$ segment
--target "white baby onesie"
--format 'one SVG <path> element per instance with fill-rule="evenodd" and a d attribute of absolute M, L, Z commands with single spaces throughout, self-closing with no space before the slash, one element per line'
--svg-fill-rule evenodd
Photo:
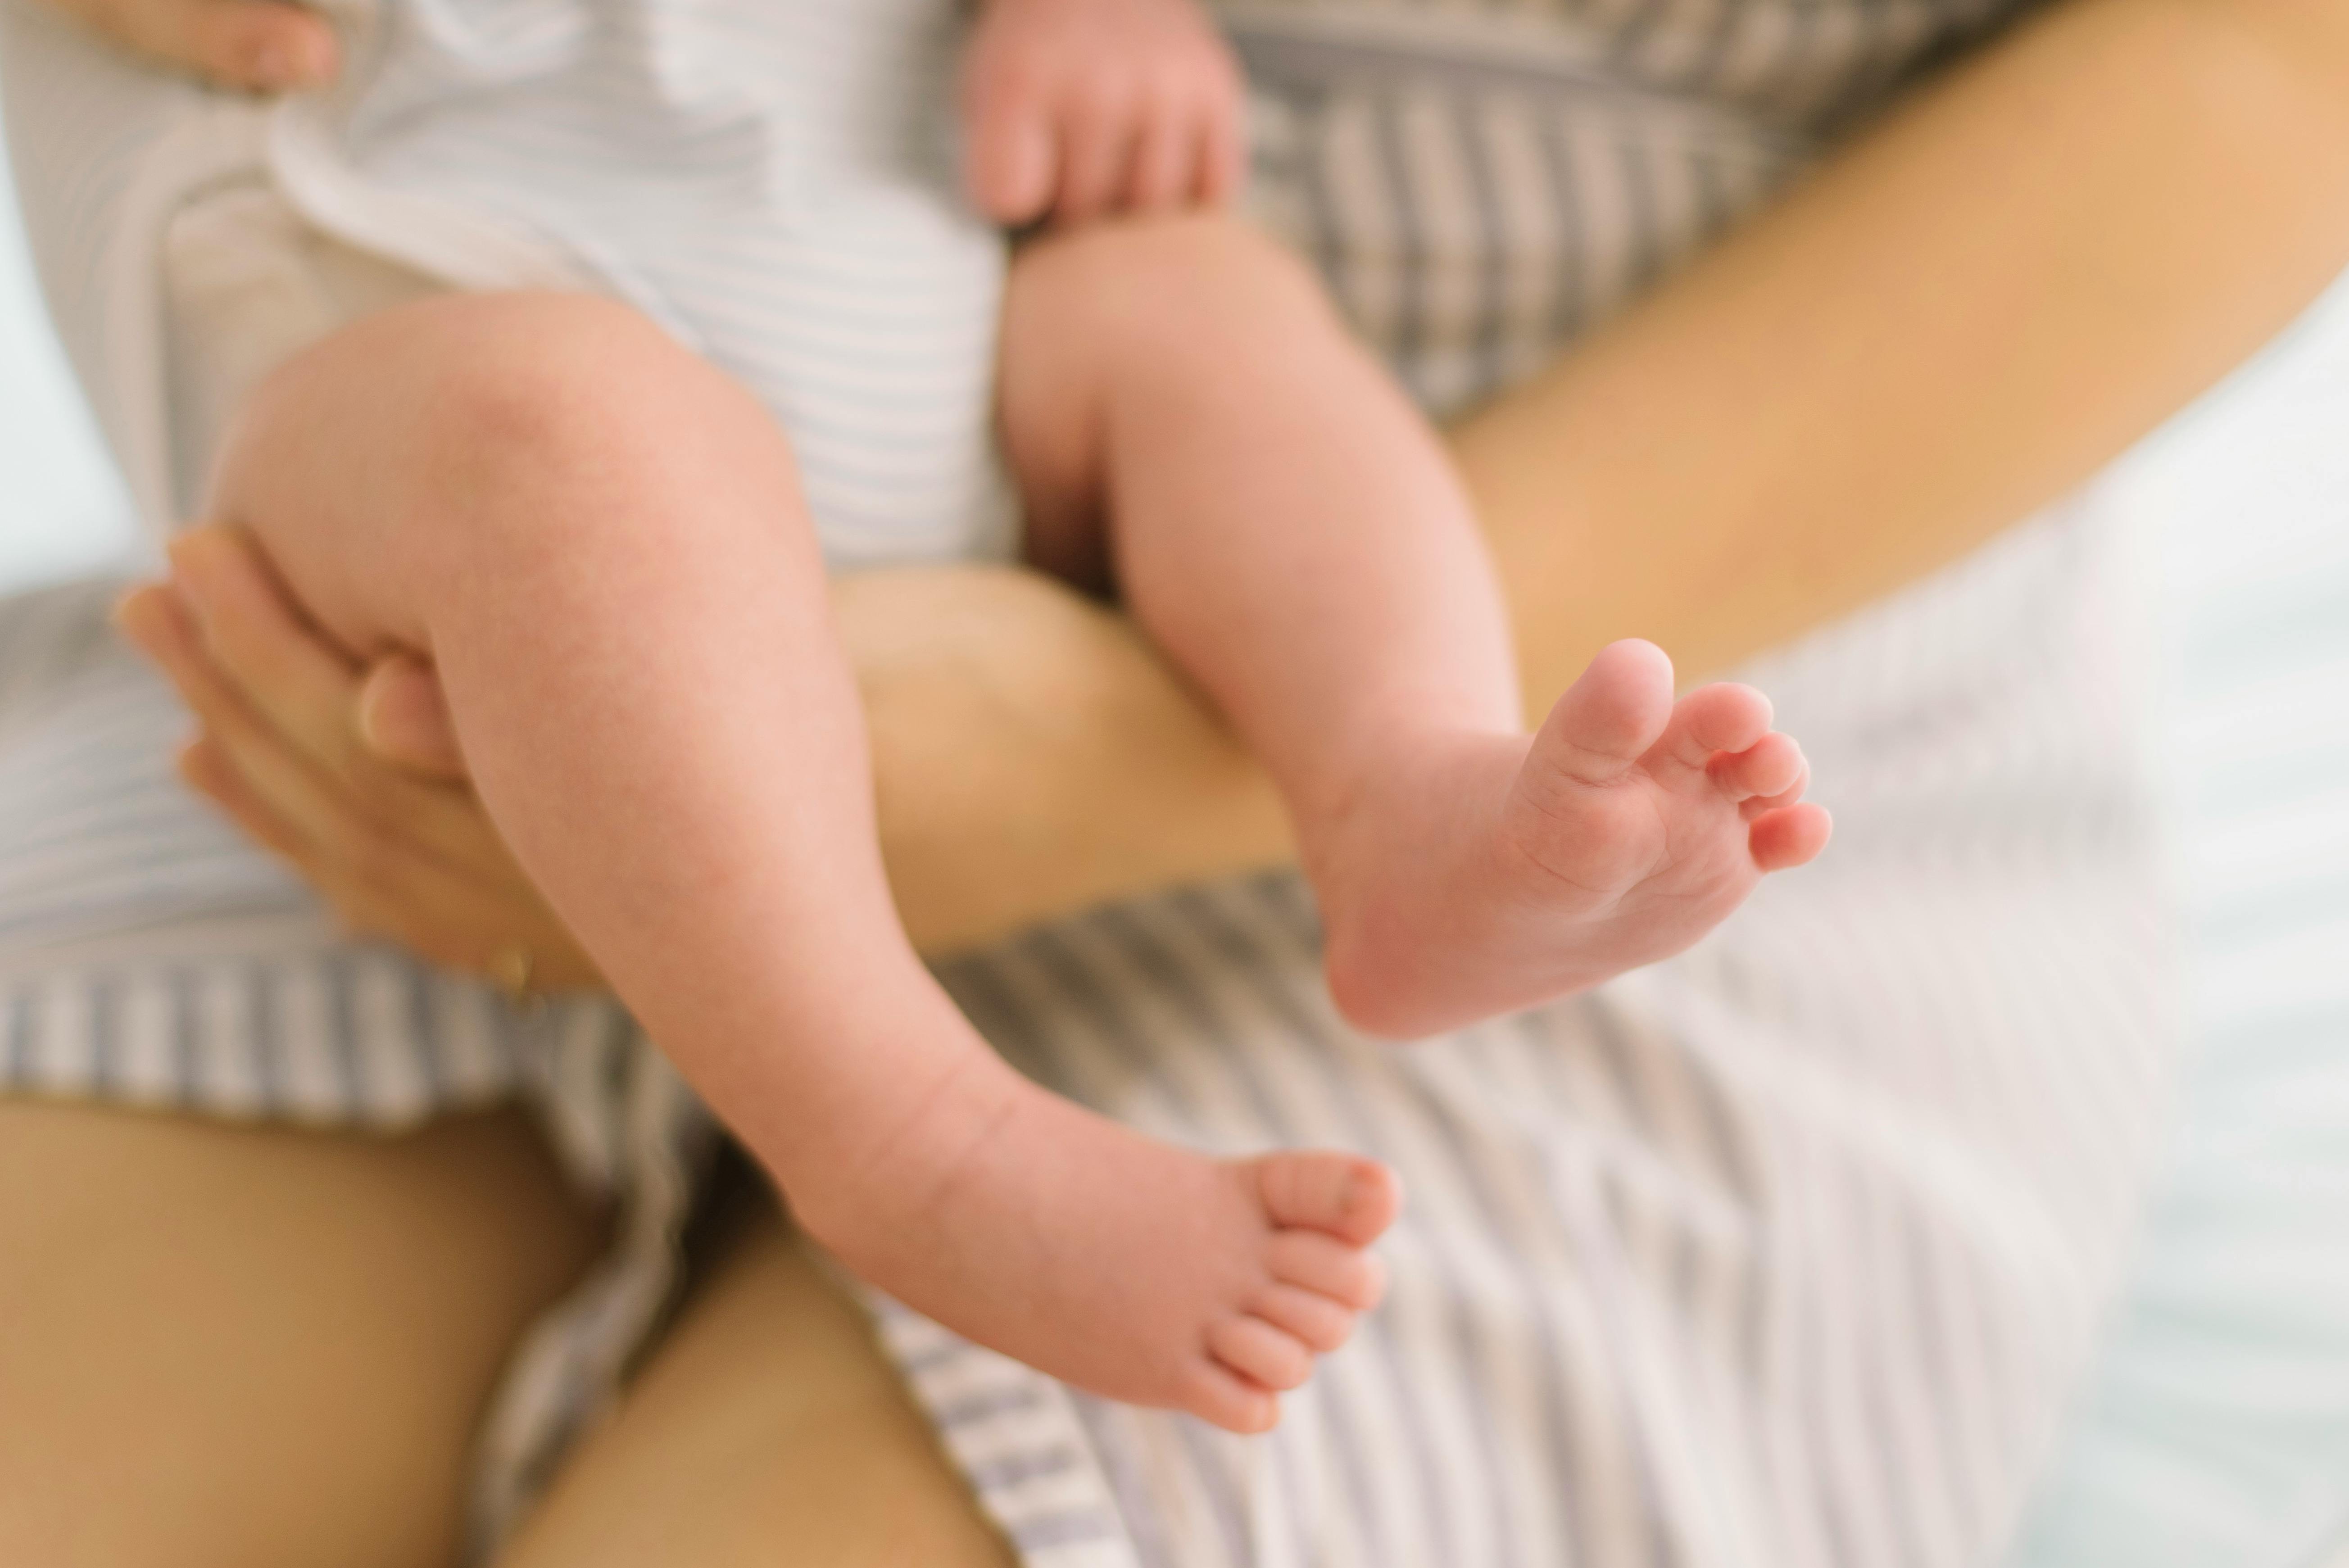
<path fill-rule="evenodd" d="M 623 299 L 750 387 L 789 433 L 826 561 L 837 570 L 913 561 L 1004 558 L 1014 543 L 1014 511 L 993 439 L 992 384 L 1005 245 L 956 195 L 948 108 L 959 27 L 952 0 L 378 0 L 336 10 L 349 65 L 332 91 L 253 108 L 213 101 L 176 126 L 147 172 L 187 170 L 184 190 L 154 191 L 164 295 L 149 307 L 177 340 L 159 380 L 171 508 L 192 503 L 225 410 L 268 363 L 363 310 L 429 288 L 585 287 Z M 197 363 L 227 386 L 180 385 Z"/>

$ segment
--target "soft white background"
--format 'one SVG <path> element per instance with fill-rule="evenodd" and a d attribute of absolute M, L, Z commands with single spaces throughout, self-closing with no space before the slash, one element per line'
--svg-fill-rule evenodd
<path fill-rule="evenodd" d="M 132 543 L 129 501 L 103 453 L 41 310 L 32 268 L 17 229 L 14 197 L 5 160 L 0 160 L 0 587 L 35 579 L 66 575 L 119 556 Z"/>
<path fill-rule="evenodd" d="M 2162 698 L 2156 735 L 2175 807 L 2177 861 L 2191 913 L 2199 1057 L 2189 1085 L 2190 1115 L 2148 1231 L 2139 1284 L 2121 1315 L 2105 1372 L 2084 1402 L 2080 1430 L 2021 1550 L 2018 1568 L 2096 1565 L 2306 1568 L 2349 1522 L 2349 284 L 2344 284 L 2261 359 L 2142 447 L 2111 480 L 2113 502 L 2142 518 L 2157 603 Z M 119 562 L 135 547 L 128 508 L 43 319 L 8 192 L 0 186 L 0 589 Z"/>

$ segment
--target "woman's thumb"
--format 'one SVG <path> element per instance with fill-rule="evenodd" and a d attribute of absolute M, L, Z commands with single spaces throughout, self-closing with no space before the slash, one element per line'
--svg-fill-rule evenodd
<path fill-rule="evenodd" d="M 469 777 L 437 675 L 430 665 L 410 656 L 394 655 L 368 670 L 358 696 L 359 736 L 371 752 L 396 767 L 423 776 L 454 781 Z"/>

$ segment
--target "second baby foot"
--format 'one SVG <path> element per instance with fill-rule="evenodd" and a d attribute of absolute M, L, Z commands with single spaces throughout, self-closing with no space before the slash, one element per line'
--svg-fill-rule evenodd
<path fill-rule="evenodd" d="M 1413 1037 L 1553 999 L 1687 948 L 1732 912 L 1766 873 L 1806 863 L 1825 846 L 1831 824 L 1823 808 L 1800 801 L 1808 769 L 1795 742 L 1774 730 L 1767 698 L 1743 685 L 1710 685 L 1674 701 L 1671 662 L 1654 645 L 1631 640 L 1605 648 L 1531 738 L 1479 736 L 1396 764 L 1362 790 L 1322 835 L 1308 834 L 1309 858 L 1328 927 L 1327 968 L 1337 1006 L 1361 1028 L 1393 1037 Z"/>
<path fill-rule="evenodd" d="M 1234 1432 L 1263 1432 L 1278 1419 L 1278 1396 L 1305 1383 L 1318 1357 L 1337 1349 L 1381 1294 L 1384 1274 L 1368 1248 L 1396 1217 L 1400 1188 L 1387 1167 L 1356 1155 L 1309 1150 L 1220 1161 L 1155 1141 L 1035 1087 L 973 1042 L 974 1056 L 875 1151 L 790 1189 L 800 1221 L 854 1273 L 961 1335 L 1089 1391 L 1133 1404 L 1182 1409 Z"/>

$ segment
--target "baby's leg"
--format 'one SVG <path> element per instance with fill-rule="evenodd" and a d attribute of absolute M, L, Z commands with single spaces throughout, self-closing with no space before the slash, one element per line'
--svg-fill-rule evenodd
<path fill-rule="evenodd" d="M 1685 947 L 1735 907 L 1764 872 L 1807 861 L 1825 841 L 1825 813 L 1795 803 L 1806 775 L 1799 749 L 1770 729 L 1768 705 L 1747 687 L 1709 686 L 1674 704 L 1669 662 L 1644 643 L 1609 648 L 1531 738 L 1524 732 L 1506 615 L 1465 499 L 1432 431 L 1345 332 L 1304 269 L 1235 222 L 1191 218 L 1101 227 L 1030 247 L 1015 264 L 1005 321 L 1000 397 L 1007 445 L 1029 500 L 1033 547 L 1045 563 L 1082 573 L 1102 542 L 1138 618 L 1222 707 L 1282 787 L 1329 925 L 1329 974 L 1339 1006 L 1366 1028 L 1408 1036 L 1535 1004 Z"/>
<path fill-rule="evenodd" d="M 1257 1429 L 1377 1292 L 1367 1244 L 1392 1219 L 1396 1193 L 1383 1168 L 1346 1155 L 1293 1154 L 1218 1162 L 1149 1141 L 1033 1088 L 987 1049 L 926 973 L 897 926 L 876 850 L 860 706 L 830 627 L 823 574 L 782 436 L 750 396 L 626 311 L 583 296 L 510 295 L 436 300 L 376 315 L 305 354 L 264 384 L 229 444 L 213 514 L 257 531 L 300 600 L 355 654 L 394 644 L 429 653 L 483 797 L 520 858 L 661 1045 L 777 1176 L 810 1230 L 871 1281 L 972 1337 L 1110 1397 L 1186 1408 L 1232 1428 Z"/>

